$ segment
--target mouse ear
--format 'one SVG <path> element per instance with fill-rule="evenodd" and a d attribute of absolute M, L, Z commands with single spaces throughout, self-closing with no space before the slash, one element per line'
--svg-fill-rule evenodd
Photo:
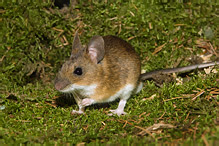
<path fill-rule="evenodd" d="M 69 58 L 74 59 L 81 55 L 83 51 L 83 48 L 81 44 L 80 39 L 78 35 L 78 32 L 76 32 L 73 43 L 72 48 L 71 57 Z"/>
<path fill-rule="evenodd" d="M 103 59 L 105 53 L 104 42 L 103 37 L 99 36 L 94 36 L 90 41 L 88 47 L 88 52 L 92 61 L 97 64 L 98 63 Z"/>

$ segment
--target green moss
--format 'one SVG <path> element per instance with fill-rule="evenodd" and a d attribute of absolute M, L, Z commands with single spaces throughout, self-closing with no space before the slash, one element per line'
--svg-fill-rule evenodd
<path fill-rule="evenodd" d="M 118 103 L 114 102 L 106 106 L 96 105 L 86 108 L 86 115 L 70 115 L 71 111 L 78 108 L 72 98 L 56 99 L 61 95 L 54 88 L 52 82 L 56 73 L 66 58 L 70 55 L 72 42 L 75 31 L 79 29 L 81 40 L 85 45 L 93 35 L 116 35 L 126 40 L 132 44 L 140 55 L 142 60 L 142 69 L 149 71 L 163 68 L 190 65 L 189 58 L 203 51 L 195 42 L 200 39 L 208 39 L 213 47 L 218 46 L 218 38 L 216 38 L 218 31 L 216 16 L 217 9 L 215 4 L 181 3 L 146 3 L 139 1 L 109 1 L 105 2 L 93 1 L 86 2 L 78 1 L 74 8 L 65 13 L 53 8 L 51 2 L 35 3 L 4 3 L 0 7 L 1 18 L 0 56 L 0 144 L 13 144 L 17 143 L 28 144 L 71 144 L 84 143 L 92 145 L 111 144 L 122 144 L 127 145 L 149 143 L 153 144 L 160 143 L 177 143 L 194 144 L 192 142 L 204 144 L 204 137 L 209 144 L 214 144 L 218 139 L 219 131 L 216 123 L 219 95 L 210 91 L 215 91 L 219 89 L 218 80 L 219 73 L 206 75 L 195 72 L 186 75 L 189 80 L 180 85 L 173 83 L 164 84 L 161 88 L 156 86 L 153 81 L 145 81 L 143 90 L 129 100 L 125 109 L 130 114 L 120 117 L 107 115 L 108 110 L 116 108 Z M 163 123 L 175 125 L 176 129 L 161 129 L 150 135 L 142 133 L 142 128 L 146 129 L 154 124 Z M 162 49 L 154 54 L 155 49 L 163 45 Z M 203 92 L 203 94 L 192 100 L 198 92 Z M 148 100 L 153 95 L 154 99 Z"/>

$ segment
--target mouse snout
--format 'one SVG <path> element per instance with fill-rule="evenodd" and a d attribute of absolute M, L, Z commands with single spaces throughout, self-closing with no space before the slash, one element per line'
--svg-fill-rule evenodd
<path fill-rule="evenodd" d="M 70 84 L 71 84 L 69 80 L 59 77 L 61 76 L 59 74 L 55 79 L 54 84 L 55 82 L 55 89 L 59 90 L 60 91 L 64 89 L 64 88 Z"/>

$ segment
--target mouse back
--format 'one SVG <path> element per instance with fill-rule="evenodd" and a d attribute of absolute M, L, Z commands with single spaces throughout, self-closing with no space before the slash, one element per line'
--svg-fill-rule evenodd
<path fill-rule="evenodd" d="M 139 56 L 134 49 L 129 43 L 122 39 L 115 36 L 106 36 L 104 37 L 103 37 L 105 45 L 105 60 L 103 60 L 105 64 L 107 64 L 111 70 L 111 73 L 114 74 L 114 73 L 118 75 L 119 76 L 114 78 L 116 79 L 119 78 L 121 83 L 123 84 L 127 84 L 128 83 L 133 81 L 131 80 L 137 80 L 138 77 L 139 79 L 141 67 L 140 60 Z"/>

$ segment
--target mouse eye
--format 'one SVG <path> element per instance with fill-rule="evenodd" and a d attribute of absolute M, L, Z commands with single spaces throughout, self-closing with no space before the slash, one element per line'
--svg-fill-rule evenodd
<path fill-rule="evenodd" d="M 78 67 L 74 70 L 74 74 L 78 75 L 82 75 L 83 71 L 82 73 L 82 68 Z"/>

